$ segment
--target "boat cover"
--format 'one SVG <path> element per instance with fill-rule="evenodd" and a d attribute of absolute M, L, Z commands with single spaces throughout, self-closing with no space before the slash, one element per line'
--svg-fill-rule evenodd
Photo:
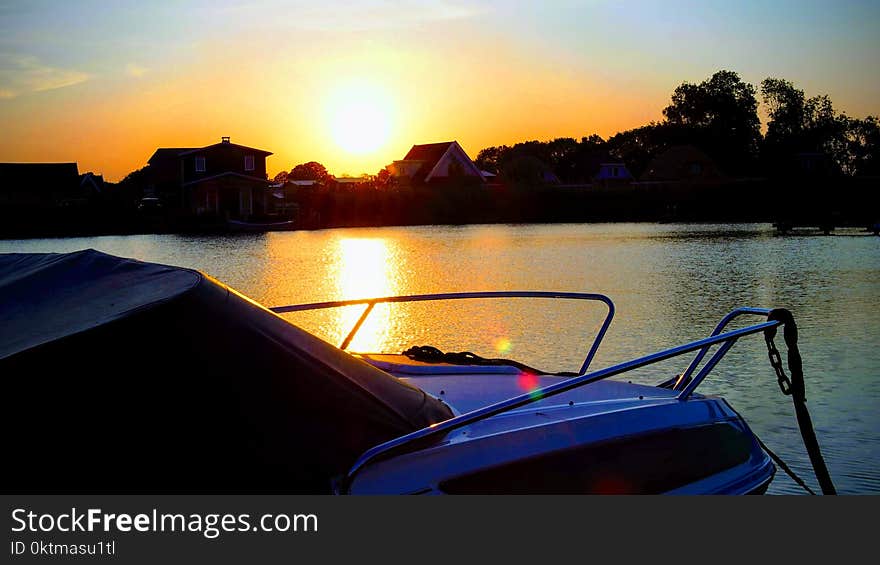
<path fill-rule="evenodd" d="M 2 412 L 7 490 L 74 492 L 329 492 L 332 479 L 344 473 L 360 453 L 377 444 L 452 417 L 449 408 L 441 402 L 304 331 L 223 284 L 198 271 L 137 261 L 88 250 L 66 254 L 0 254 L 0 370 L 4 388 Z"/>

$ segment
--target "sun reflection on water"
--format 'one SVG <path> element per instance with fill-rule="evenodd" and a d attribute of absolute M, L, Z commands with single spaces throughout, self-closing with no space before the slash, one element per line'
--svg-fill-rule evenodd
<path fill-rule="evenodd" d="M 342 300 L 388 296 L 400 294 L 395 256 L 387 240 L 383 238 L 341 238 L 338 242 L 337 265 L 335 277 L 336 287 L 336 295 Z M 348 348 L 352 351 L 367 352 L 382 352 L 388 341 L 391 324 L 391 308 L 387 305 L 377 305 L 358 332 Z M 363 312 L 363 306 L 336 309 L 337 314 L 336 325 L 340 333 L 340 341 L 355 324 Z"/>

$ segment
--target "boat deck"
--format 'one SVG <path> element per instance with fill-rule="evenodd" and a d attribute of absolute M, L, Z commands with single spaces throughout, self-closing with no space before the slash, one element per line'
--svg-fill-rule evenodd
<path fill-rule="evenodd" d="M 447 403 L 455 412 L 464 413 L 563 381 L 569 377 L 527 374 L 512 366 L 456 365 L 445 363 L 428 363 L 412 360 L 402 354 L 361 354 L 363 359 L 373 365 Z M 604 380 L 529 405 L 528 411 L 539 410 L 543 407 L 564 405 L 569 403 L 580 404 L 602 402 L 633 403 L 675 399 L 679 392 L 668 389 L 619 381 Z"/>

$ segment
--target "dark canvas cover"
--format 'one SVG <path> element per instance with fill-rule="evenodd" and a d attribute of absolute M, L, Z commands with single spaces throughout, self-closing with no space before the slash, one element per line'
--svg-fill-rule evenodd
<path fill-rule="evenodd" d="M 453 416 L 446 405 L 306 332 L 221 283 L 197 271 L 125 259 L 90 250 L 66 254 L 0 254 L 0 371 L 3 381 L 4 486 L 6 491 L 163 492 L 328 492 L 332 479 L 345 472 L 359 454 L 372 446 Z"/>

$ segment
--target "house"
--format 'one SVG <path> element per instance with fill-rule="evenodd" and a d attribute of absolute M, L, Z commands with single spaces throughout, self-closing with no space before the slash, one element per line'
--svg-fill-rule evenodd
<path fill-rule="evenodd" d="M 0 163 L 0 208 L 7 213 L 13 213 L 17 211 L 34 211 L 62 207 L 72 202 L 86 202 L 89 194 L 84 182 L 87 175 L 91 186 L 91 173 L 81 176 L 76 162 L 68 163 Z"/>
<path fill-rule="evenodd" d="M 669 148 L 657 155 L 648 165 L 640 180 L 647 181 L 700 182 L 721 180 L 722 176 L 715 163 L 706 153 L 691 145 L 677 145 Z"/>
<path fill-rule="evenodd" d="M 412 185 L 448 182 L 452 180 L 469 179 L 482 183 L 485 179 L 482 172 L 475 164 L 456 141 L 418 145 L 414 145 L 403 159 L 395 161 L 391 164 L 387 168 L 397 183 L 405 185 Z"/>
<path fill-rule="evenodd" d="M 347 176 L 333 177 L 331 182 L 338 188 L 347 187 L 356 187 L 370 184 L 374 182 L 374 177 L 367 174 L 365 174 L 358 177 Z"/>
<path fill-rule="evenodd" d="M 593 178 L 594 182 L 601 184 L 606 184 L 627 183 L 632 181 L 633 177 L 624 163 L 619 162 L 600 163 L 598 171 Z"/>
<path fill-rule="evenodd" d="M 310 179 L 306 180 L 288 180 L 286 184 L 297 187 L 302 188 L 312 188 L 316 187 L 320 184 L 318 180 L 313 180 Z"/>
<path fill-rule="evenodd" d="M 169 206 L 197 216 L 213 216 L 245 220 L 275 211 L 266 171 L 266 159 L 272 152 L 232 143 L 229 137 L 222 137 L 220 143 L 198 148 L 158 148 L 148 161 L 148 191 L 161 198 Z"/>
<path fill-rule="evenodd" d="M 88 172 L 80 175 L 80 186 L 84 193 L 90 195 L 99 195 L 103 193 L 105 181 L 104 180 L 103 175 L 96 175 L 91 172 Z"/>
<path fill-rule="evenodd" d="M 821 152 L 801 152 L 793 154 L 793 176 L 811 178 L 822 178 L 832 176 L 835 172 L 836 167 L 832 159 L 827 153 Z"/>

